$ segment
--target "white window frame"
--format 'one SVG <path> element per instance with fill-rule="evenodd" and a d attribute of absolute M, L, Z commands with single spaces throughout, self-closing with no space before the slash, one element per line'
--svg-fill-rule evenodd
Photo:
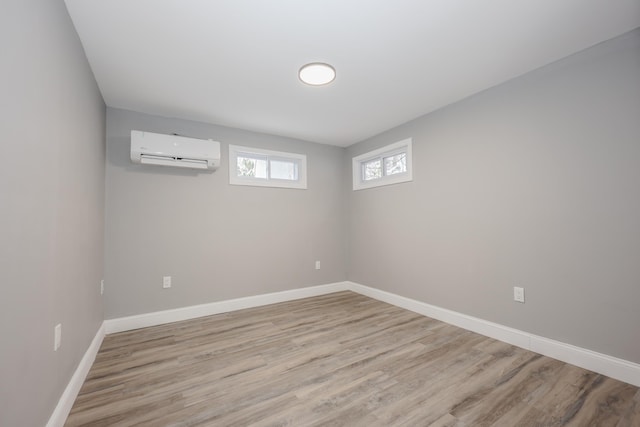
<path fill-rule="evenodd" d="M 412 138 L 408 138 L 403 140 L 369 152 L 368 152 L 352 158 L 353 184 L 353 191 L 413 181 L 412 170 Z M 384 175 L 384 158 L 402 153 L 406 153 L 406 172 L 390 175 Z M 364 180 L 364 165 L 369 162 L 377 159 L 381 159 L 383 171 L 383 176 L 379 178 L 368 180 Z"/>
<path fill-rule="evenodd" d="M 294 153 L 275 151 L 243 146 L 229 145 L 229 179 L 231 185 L 238 185 L 282 188 L 307 189 L 307 166 L 306 155 Z M 237 157 L 243 154 L 250 155 L 265 156 L 267 159 L 267 178 L 262 178 L 239 176 L 237 166 Z M 269 160 L 277 160 L 292 161 L 298 164 L 298 179 L 294 180 L 276 179 L 269 176 Z"/>

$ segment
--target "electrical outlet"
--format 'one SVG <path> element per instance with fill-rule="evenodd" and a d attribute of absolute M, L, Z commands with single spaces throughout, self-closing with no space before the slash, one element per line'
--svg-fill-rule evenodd
<path fill-rule="evenodd" d="M 318 270 L 321 268 L 321 263 L 318 259 L 318 261 L 315 261 L 315 269 Z"/>
<path fill-rule="evenodd" d="M 100 294 L 103 295 L 104 293 L 104 279 L 102 279 L 100 283 Z"/>
<path fill-rule="evenodd" d="M 172 283 L 171 282 L 171 276 L 163 276 L 163 288 L 168 289 L 166 288 L 171 288 Z"/>
<path fill-rule="evenodd" d="M 524 303 L 525 301 L 525 297 L 524 288 L 520 287 L 514 287 L 514 300 L 518 302 Z"/>
<path fill-rule="evenodd" d="M 62 334 L 61 328 L 61 324 L 57 324 L 54 329 L 54 351 L 57 351 L 61 346 L 61 332 Z"/>

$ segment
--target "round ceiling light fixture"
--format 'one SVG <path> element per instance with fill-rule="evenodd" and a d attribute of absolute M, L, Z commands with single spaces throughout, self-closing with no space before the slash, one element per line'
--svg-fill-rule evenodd
<path fill-rule="evenodd" d="M 316 62 L 307 64 L 300 68 L 299 73 L 299 79 L 303 82 L 309 85 L 316 86 L 325 85 L 332 82 L 336 76 L 336 71 L 330 64 Z"/>

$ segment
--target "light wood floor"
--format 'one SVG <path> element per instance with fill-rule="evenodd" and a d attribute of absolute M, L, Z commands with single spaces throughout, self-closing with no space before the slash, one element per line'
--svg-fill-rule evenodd
<path fill-rule="evenodd" d="M 640 391 L 635 387 L 348 291 L 334 294 L 110 335 L 105 340 L 67 421 L 67 426 L 475 426 L 640 426 Z"/>

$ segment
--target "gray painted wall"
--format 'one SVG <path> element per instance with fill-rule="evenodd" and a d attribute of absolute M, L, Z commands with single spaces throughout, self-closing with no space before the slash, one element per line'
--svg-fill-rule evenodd
<path fill-rule="evenodd" d="M 0 426 L 44 426 L 102 322 L 103 314 L 99 285 L 103 270 L 103 244 L 105 133 L 105 107 L 63 2 L 44 0 L 3 0 L 0 18 L 0 74 L 0 125 L 2 140 L 3 163 L 0 169 L 0 270 L 3 276 L 0 305 Z M 62 323 L 62 348 L 53 352 L 53 331 L 56 323 Z"/>
<path fill-rule="evenodd" d="M 105 274 L 106 278 L 105 302 L 106 318 L 113 318 L 340 281 L 346 278 L 344 238 L 344 149 L 285 138 L 190 121 L 165 118 L 109 108 L 107 112 L 107 153 Z M 214 173 L 198 173 L 184 169 L 132 164 L 129 158 L 131 129 L 217 140 L 221 142 L 222 166 Z M 307 154 L 308 190 L 301 190 L 239 186 L 230 185 L 228 173 L 228 144 Z M 163 275 L 173 276 L 172 289 L 162 289 Z M 315 260 L 321 260 L 321 270 L 315 270 Z"/>
<path fill-rule="evenodd" d="M 635 362 L 640 362 L 640 135 L 640 30 L 636 30 L 350 147 L 348 158 L 407 137 L 414 137 L 414 182 L 350 193 L 349 280 Z M 513 302 L 512 286 L 526 287 L 526 304 Z"/>

